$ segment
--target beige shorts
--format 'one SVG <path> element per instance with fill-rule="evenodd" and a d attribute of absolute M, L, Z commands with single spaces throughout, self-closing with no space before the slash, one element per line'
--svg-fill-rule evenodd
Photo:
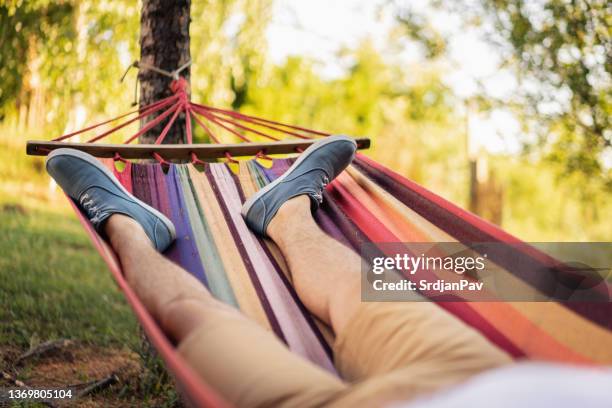
<path fill-rule="evenodd" d="M 329 407 L 384 406 L 395 401 L 406 401 L 461 382 L 476 374 L 511 362 L 510 357 L 494 346 L 480 334 L 434 304 L 425 302 L 399 303 L 363 303 L 343 332 L 337 336 L 334 346 L 335 363 L 341 379 L 292 353 L 271 333 L 245 318 L 221 312 L 210 319 L 179 345 L 179 351 L 200 375 L 228 401 L 238 407 Z"/>

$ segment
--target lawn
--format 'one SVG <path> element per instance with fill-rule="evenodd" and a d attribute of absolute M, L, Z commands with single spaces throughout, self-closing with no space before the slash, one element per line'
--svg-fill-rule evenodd
<path fill-rule="evenodd" d="M 49 185 L 49 179 L 42 173 L 42 161 L 25 158 L 12 165 L 0 165 L 0 252 L 0 387 L 15 387 L 15 380 L 32 387 L 60 387 L 112 378 L 114 384 L 80 398 L 76 406 L 176 406 L 180 404 L 173 386 L 161 364 L 143 339 L 137 323 L 121 293 L 60 192 Z M 59 340 L 68 340 L 62 345 L 35 356 L 18 360 L 28 350 L 41 351 L 40 344 Z M 0 159 L 7 159 L 12 154 L 23 154 L 12 146 L 0 146 Z"/>

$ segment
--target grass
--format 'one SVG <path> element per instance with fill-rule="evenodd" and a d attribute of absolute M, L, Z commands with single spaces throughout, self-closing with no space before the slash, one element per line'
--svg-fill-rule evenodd
<path fill-rule="evenodd" d="M 49 180 L 43 172 L 41 159 L 23 157 L 23 146 L 0 140 L 0 369 L 31 386 L 59 386 L 101 379 L 115 373 L 119 378 L 118 384 L 80 400 L 76 406 L 142 406 L 169 407 L 181 405 L 175 390 L 160 360 L 150 350 L 140 331 L 136 320 L 105 266 L 60 192 L 49 187 Z M 73 346 L 15 364 L 16 357 L 41 343 L 58 339 L 71 339 Z M 15 385 L 0 379 L 0 388 Z M 37 406 L 36 403 L 16 406 Z"/>
<path fill-rule="evenodd" d="M 80 230 L 80 226 L 75 217 L 61 213 L 38 210 L 26 210 L 21 207 L 5 205 L 0 213 L 0 290 L 4 295 L 0 301 L 0 320 L 13 323 L 0 331 L 0 342 L 27 347 L 38 339 L 69 338 L 76 337 L 83 342 L 102 346 L 113 345 L 123 345 L 133 343 L 136 322 L 113 283 L 102 262 L 93 249 L 88 239 Z"/>

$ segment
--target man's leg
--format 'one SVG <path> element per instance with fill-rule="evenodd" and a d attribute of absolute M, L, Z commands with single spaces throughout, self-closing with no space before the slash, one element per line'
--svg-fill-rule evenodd
<path fill-rule="evenodd" d="M 131 218 L 120 214 L 111 216 L 105 226 L 105 231 L 113 248 L 117 253 L 127 280 L 147 309 L 151 314 L 162 326 L 165 332 L 178 342 L 183 339 L 195 328 L 201 324 L 205 316 L 195 312 L 194 308 L 210 310 L 221 313 L 243 317 L 236 310 L 215 299 L 205 287 L 194 277 L 156 251 L 140 225 Z"/>
<path fill-rule="evenodd" d="M 242 407 L 283 406 L 317 406 L 327 403 L 345 390 L 346 385 L 336 377 L 292 353 L 273 334 L 257 325 L 233 308 L 215 299 L 203 285 L 187 272 L 162 256 L 152 247 L 151 242 L 139 224 L 131 218 L 116 214 L 109 218 L 105 226 L 105 232 L 118 255 L 128 282 L 148 310 L 177 344 L 179 352 L 198 374 L 232 404 Z"/>
<path fill-rule="evenodd" d="M 361 303 L 360 278 L 361 259 L 355 252 L 324 233 L 315 222 L 311 213 L 309 196 L 300 195 L 283 204 L 268 226 L 267 233 L 280 248 L 287 262 L 292 275 L 294 286 L 301 300 L 310 311 L 333 328 L 335 333 L 341 332 Z"/>
<path fill-rule="evenodd" d="M 511 362 L 510 358 L 487 340 L 479 333 L 431 302 L 361 303 L 360 283 L 361 259 L 356 253 L 327 235 L 316 224 L 311 214 L 309 197 L 302 195 L 285 202 L 271 221 L 266 232 L 277 244 L 287 260 L 298 295 L 311 312 L 330 324 L 336 334 L 335 356 L 336 366 L 345 379 L 361 383 L 340 401 L 344 404 L 374 404 L 395 399 L 409 399 L 465 380 L 478 373 Z"/>
<path fill-rule="evenodd" d="M 376 303 L 361 303 L 360 280 L 361 259 L 356 253 L 325 234 L 315 223 L 311 213 L 320 203 L 324 187 L 347 167 L 353 159 L 356 147 L 352 140 L 341 136 L 334 136 L 315 143 L 300 156 L 285 173 L 247 199 L 241 212 L 247 224 L 254 232 L 271 238 L 277 243 L 289 266 L 298 295 L 311 312 L 331 325 L 336 335 L 335 352 L 336 366 L 346 380 L 362 382 L 357 388 L 362 390 L 370 384 L 378 384 L 382 387 L 374 387 L 383 399 L 388 398 L 387 392 L 407 391 L 412 394 L 457 382 L 483 370 L 508 362 L 508 357 L 490 343 L 480 334 L 431 302 Z"/>

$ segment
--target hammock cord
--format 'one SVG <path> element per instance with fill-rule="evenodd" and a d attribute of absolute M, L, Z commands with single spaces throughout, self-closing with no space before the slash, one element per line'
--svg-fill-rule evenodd
<path fill-rule="evenodd" d="M 166 123 L 153 144 L 162 144 L 182 113 L 185 118 L 185 131 L 187 144 L 192 144 L 194 135 L 193 122 L 207 135 L 211 143 L 222 144 L 220 133 L 225 132 L 243 142 L 255 142 L 251 136 L 263 138 L 272 141 L 281 141 L 283 137 L 291 137 L 308 140 L 313 138 L 330 136 L 330 133 L 324 132 L 249 115 L 230 110 L 218 108 L 192 102 L 189 97 L 187 80 L 177 75 L 189 66 L 190 61 L 174 71 L 170 72 L 142 63 L 135 62 L 132 66 L 151 70 L 165 76 L 173 78 L 170 87 L 172 95 L 150 104 L 113 118 L 58 137 L 52 141 L 62 141 L 92 131 L 111 126 L 99 134 L 87 139 L 86 143 L 93 143 L 101 140 L 136 122 L 145 120 L 152 115 L 156 115 L 152 120 L 148 121 L 136 132 L 123 141 L 123 144 L 129 144 L 167 119 Z M 190 155 L 192 163 L 197 164 L 204 163 L 192 151 Z M 157 152 L 152 156 L 162 164 L 170 164 L 167 160 L 163 159 Z M 263 150 L 257 153 L 254 157 L 271 160 Z M 237 162 L 228 151 L 223 154 L 229 162 Z M 126 161 L 118 153 L 113 157 L 117 160 Z M 124 121 L 113 126 L 114 122 Z M 298 148 L 296 152 L 304 151 Z"/>

